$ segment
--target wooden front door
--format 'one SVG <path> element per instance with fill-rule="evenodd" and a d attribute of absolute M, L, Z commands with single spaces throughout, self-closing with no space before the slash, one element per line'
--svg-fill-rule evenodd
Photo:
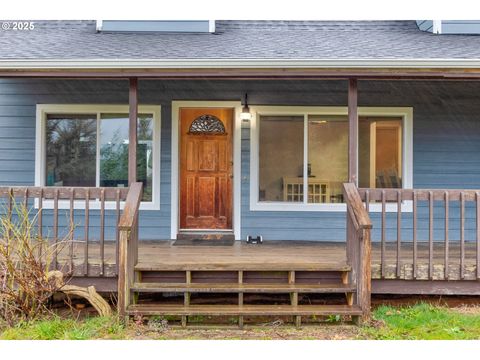
<path fill-rule="evenodd" d="M 181 108 L 180 114 L 180 230 L 232 230 L 232 185 L 233 173 L 232 142 L 233 108 Z"/>

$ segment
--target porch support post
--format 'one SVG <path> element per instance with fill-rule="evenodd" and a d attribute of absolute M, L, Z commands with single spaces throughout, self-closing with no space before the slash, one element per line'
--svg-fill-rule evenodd
<path fill-rule="evenodd" d="M 349 182 L 354 183 L 358 186 L 358 127 L 359 129 L 358 120 L 358 101 L 357 80 L 358 79 L 354 78 L 349 79 L 348 92 L 348 117 L 349 121 L 348 152 L 348 174 Z"/>
<path fill-rule="evenodd" d="M 130 187 L 137 179 L 137 158 L 136 154 L 137 150 L 137 129 L 138 107 L 138 78 L 130 78 L 129 81 L 129 134 L 128 157 L 128 183 Z"/>

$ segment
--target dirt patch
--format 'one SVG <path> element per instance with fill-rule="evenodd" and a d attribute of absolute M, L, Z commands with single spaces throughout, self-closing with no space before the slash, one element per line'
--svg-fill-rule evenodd
<path fill-rule="evenodd" d="M 359 328 L 352 325 L 323 325 L 303 327 L 299 329 L 292 327 L 284 326 L 271 328 L 265 327 L 254 327 L 242 330 L 238 329 L 220 328 L 198 329 L 191 329 L 169 328 L 168 325 L 163 329 L 153 329 L 146 326 L 133 326 L 127 330 L 128 338 L 133 339 L 146 339 L 190 340 L 253 340 L 339 340 L 356 339 L 359 335 Z"/>
<path fill-rule="evenodd" d="M 461 306 L 456 307 L 449 309 L 457 313 L 469 315 L 480 315 L 480 305 L 463 305 Z"/>
<path fill-rule="evenodd" d="M 414 296 L 410 295 L 372 295 L 372 308 L 376 308 L 383 305 L 396 306 L 409 306 L 421 303 L 428 303 L 437 306 L 443 306 L 452 308 L 473 307 L 480 307 L 480 296 L 454 296 L 450 295 L 448 296 L 418 295 Z"/>

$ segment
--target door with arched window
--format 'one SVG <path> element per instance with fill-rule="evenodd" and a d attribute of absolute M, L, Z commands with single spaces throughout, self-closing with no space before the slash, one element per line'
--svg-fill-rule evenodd
<path fill-rule="evenodd" d="M 233 108 L 181 108 L 180 114 L 180 230 L 232 230 L 232 189 L 233 177 L 232 138 Z"/>

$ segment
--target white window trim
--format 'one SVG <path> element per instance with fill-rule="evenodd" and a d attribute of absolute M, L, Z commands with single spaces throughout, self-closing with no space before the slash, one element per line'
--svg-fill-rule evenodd
<path fill-rule="evenodd" d="M 35 186 L 45 187 L 46 155 L 46 120 L 47 114 L 97 114 L 97 129 L 98 131 L 100 113 L 129 113 L 129 105 L 93 104 L 37 104 L 36 111 L 36 136 L 35 159 Z M 152 201 L 145 202 L 141 201 L 140 210 L 160 210 L 160 170 L 161 166 L 160 162 L 161 134 L 161 107 L 158 105 L 138 105 L 138 113 L 148 113 L 153 114 L 154 129 L 153 134 L 153 156 L 154 160 L 152 170 L 153 174 L 152 181 Z M 100 167 L 99 146 L 97 143 L 96 178 L 96 186 L 99 186 L 99 173 Z M 100 204 L 99 200 L 93 200 L 89 202 L 90 209 L 100 209 Z M 69 209 L 70 205 L 69 200 L 65 201 L 59 201 L 58 205 L 60 209 Z M 115 201 L 105 201 L 105 209 L 116 209 Z M 82 209 L 86 206 L 84 201 L 75 201 L 75 209 Z M 47 200 L 43 202 L 43 207 L 47 209 L 53 208 L 53 201 Z M 124 206 L 124 200 L 119 204 L 122 210 Z"/>
<path fill-rule="evenodd" d="M 181 108 L 186 108 L 190 107 L 199 108 L 234 108 L 233 158 L 234 163 L 233 170 L 233 225 L 233 232 L 236 240 L 240 240 L 241 230 L 241 121 L 240 116 L 242 109 L 241 102 L 235 101 L 203 101 L 187 100 L 183 101 L 179 100 L 177 101 L 172 101 L 172 111 L 171 115 L 172 119 L 172 137 L 171 160 L 171 239 L 176 239 L 179 229 L 179 204 L 180 198 L 179 187 L 179 145 L 179 128 L 180 124 L 179 113 Z"/>
<path fill-rule="evenodd" d="M 323 204 L 296 203 L 280 202 L 260 202 L 258 198 L 259 178 L 259 134 L 258 119 L 260 115 L 276 115 L 303 116 L 305 119 L 307 115 L 348 115 L 348 107 L 315 107 L 293 106 L 250 106 L 252 117 L 250 125 L 251 136 L 250 153 L 250 211 L 304 211 L 346 212 L 346 204 L 335 204 L 331 203 Z M 379 116 L 398 117 L 402 118 L 403 134 L 402 133 L 403 147 L 403 153 L 402 172 L 403 176 L 402 187 L 407 189 L 413 186 L 413 107 L 358 107 L 358 116 Z M 412 207 L 411 201 L 403 201 L 401 209 L 402 212 L 412 212 Z M 381 204 L 370 204 L 370 212 L 381 212 Z M 386 212 L 397 212 L 397 204 L 386 204 Z M 308 154 L 304 149 L 304 163 L 306 163 Z M 304 136 L 307 134 L 306 123 L 305 121 Z M 307 146 L 307 141 L 304 141 L 304 148 Z"/>

